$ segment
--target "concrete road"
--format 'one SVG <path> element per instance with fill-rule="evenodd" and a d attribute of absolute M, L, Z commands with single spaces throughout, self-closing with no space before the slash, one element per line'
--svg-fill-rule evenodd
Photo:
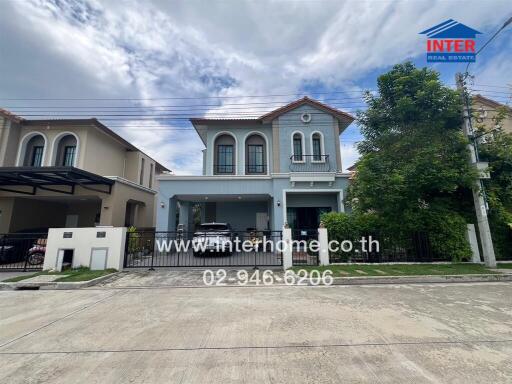
<path fill-rule="evenodd" d="M 0 383 L 318 383 L 512 383 L 512 285 L 507 283 L 483 284 L 339 286 L 331 287 L 253 287 L 189 288 L 169 287 L 135 288 L 107 287 L 75 291 L 0 291 Z"/>

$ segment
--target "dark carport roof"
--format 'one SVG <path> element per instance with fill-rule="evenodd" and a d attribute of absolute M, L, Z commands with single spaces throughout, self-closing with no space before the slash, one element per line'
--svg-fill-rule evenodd
<path fill-rule="evenodd" d="M 74 194 L 77 185 L 85 189 L 107 194 L 111 194 L 111 188 L 115 181 L 87 171 L 72 167 L 0 167 L 0 190 L 9 192 L 32 195 L 35 195 L 38 189 L 67 194 Z M 9 188 L 6 187 L 32 187 L 31 191 Z M 107 186 L 106 190 L 97 188 L 94 186 Z M 67 189 L 54 188 L 56 187 L 70 187 Z"/>

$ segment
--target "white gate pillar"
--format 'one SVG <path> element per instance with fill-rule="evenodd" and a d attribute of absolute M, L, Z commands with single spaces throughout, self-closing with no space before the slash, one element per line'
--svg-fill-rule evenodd
<path fill-rule="evenodd" d="M 291 227 L 290 229 L 286 222 L 283 227 L 283 232 L 282 236 L 283 242 L 283 248 L 284 248 L 282 253 L 283 257 L 283 267 L 285 271 L 293 266 L 292 251 L 292 232 Z"/>
<path fill-rule="evenodd" d="M 323 227 L 323 223 L 320 223 L 320 227 L 318 229 L 319 253 L 319 264 L 320 266 L 324 266 L 329 265 L 329 260 L 328 237 L 327 228 Z"/>

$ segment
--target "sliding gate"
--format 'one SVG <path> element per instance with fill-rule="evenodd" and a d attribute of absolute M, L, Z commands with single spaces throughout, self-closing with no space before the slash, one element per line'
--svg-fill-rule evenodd
<path fill-rule="evenodd" d="M 208 235 L 194 236 L 194 232 L 127 232 L 125 248 L 124 268 L 144 268 L 179 267 L 262 267 L 283 266 L 282 251 L 282 231 L 261 231 L 241 232 L 233 231 L 228 238 L 229 242 L 223 237 L 222 243 L 226 247 L 226 251 L 217 251 L 218 247 L 212 245 L 219 242 L 217 235 Z M 230 242 L 231 248 L 227 247 Z"/>

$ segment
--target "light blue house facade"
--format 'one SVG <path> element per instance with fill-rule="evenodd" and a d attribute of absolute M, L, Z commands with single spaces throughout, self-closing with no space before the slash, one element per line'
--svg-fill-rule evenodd
<path fill-rule="evenodd" d="M 203 151 L 203 174 L 199 176 L 163 175 L 159 177 L 159 200 L 157 206 L 157 231 L 174 231 L 180 223 L 185 231 L 194 231 L 193 216 L 199 214 L 202 222 L 217 222 L 228 223 L 237 231 L 254 230 L 281 230 L 285 223 L 296 229 L 318 228 L 320 213 L 331 211 L 344 211 L 344 197 L 348 184 L 349 174 L 342 173 L 339 136 L 354 119 L 351 115 L 306 97 L 255 119 L 190 119 L 193 125 L 206 147 Z"/>

